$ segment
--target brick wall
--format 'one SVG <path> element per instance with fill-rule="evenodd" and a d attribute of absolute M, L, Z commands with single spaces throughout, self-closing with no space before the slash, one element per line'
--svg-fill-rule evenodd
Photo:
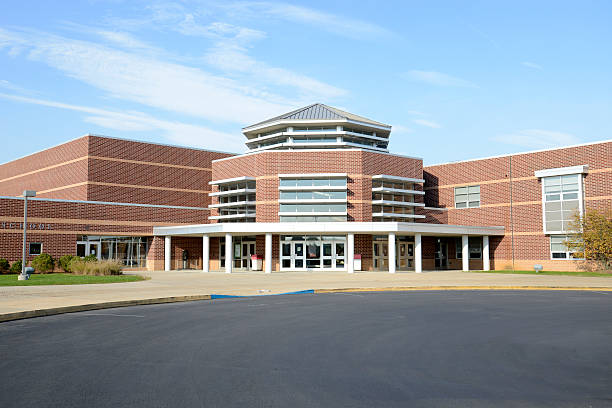
<path fill-rule="evenodd" d="M 257 222 L 279 222 L 278 189 L 278 174 L 307 173 L 348 173 L 348 221 L 371 221 L 371 175 L 384 174 L 413 178 L 422 178 L 422 160 L 366 151 L 341 150 L 319 151 L 269 151 L 213 162 L 212 179 L 217 180 L 245 176 L 255 177 L 257 185 L 256 202 Z"/>
<path fill-rule="evenodd" d="M 612 142 L 606 142 L 582 146 L 478 160 L 431 166 L 426 166 L 423 171 L 425 182 L 425 202 L 427 206 L 448 208 L 445 212 L 430 210 L 421 210 L 427 217 L 423 222 L 429 222 L 468 225 L 500 225 L 506 227 L 506 236 L 497 241 L 493 255 L 498 261 L 496 267 L 505 268 L 512 257 L 512 245 L 511 230 L 514 229 L 514 248 L 515 258 L 531 269 L 535 260 L 546 260 L 550 259 L 549 248 L 549 238 L 543 234 L 541 182 L 533 175 L 536 170 L 589 164 L 589 172 L 584 179 L 585 208 L 612 208 L 612 199 L 610 187 L 612 183 Z M 454 188 L 462 185 L 481 185 L 481 208 L 454 209 Z M 574 268 L 568 261 L 550 261 L 549 266 L 557 269 Z M 510 190 L 512 186 L 512 215 L 510 209 Z M 510 164 L 512 164 L 512 185 L 510 183 Z"/>

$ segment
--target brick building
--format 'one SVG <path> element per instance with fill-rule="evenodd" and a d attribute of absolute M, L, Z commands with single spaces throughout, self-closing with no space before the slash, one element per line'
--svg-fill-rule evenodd
<path fill-rule="evenodd" d="M 131 141 L 89 135 L 5 164 L 0 169 L 0 258 L 20 259 L 23 209 L 22 190 L 37 190 L 37 198 L 28 200 L 28 259 L 42 251 L 57 257 L 66 254 L 94 254 L 102 259 L 116 259 L 131 267 L 145 269 L 251 270 L 251 256 L 260 256 L 265 272 L 320 269 L 334 271 L 374 270 L 389 271 L 447 269 L 532 268 L 536 262 L 548 269 L 571 270 L 578 266 L 562 245 L 572 214 L 594 208 L 612 208 L 612 141 L 423 167 L 422 159 L 390 154 L 387 148 L 392 127 L 324 105 L 314 104 L 242 129 L 249 151 L 241 155 Z"/>

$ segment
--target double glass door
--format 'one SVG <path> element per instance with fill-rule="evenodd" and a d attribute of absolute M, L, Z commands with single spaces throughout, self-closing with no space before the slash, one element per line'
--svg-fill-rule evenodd
<path fill-rule="evenodd" d="M 410 270 L 414 268 L 414 243 L 398 240 L 396 243 L 396 257 L 395 262 L 397 270 Z M 373 270 L 387 271 L 389 268 L 389 250 L 388 241 L 383 239 L 373 242 Z"/>
<path fill-rule="evenodd" d="M 77 250 L 76 252 L 77 256 L 82 257 L 93 255 L 100 259 L 100 242 L 96 242 L 78 241 L 77 244 Z"/>
<path fill-rule="evenodd" d="M 292 236 L 288 237 L 282 237 L 281 244 L 281 269 L 292 270 L 331 269 L 345 269 L 346 255 L 345 256 L 346 242 L 346 237 L 342 236 Z"/>
<path fill-rule="evenodd" d="M 232 254 L 233 269 L 238 270 L 251 270 L 251 255 L 256 254 L 256 241 L 251 237 L 236 237 L 233 243 Z M 221 242 L 219 249 L 220 249 L 219 257 L 221 269 L 225 267 L 225 242 Z"/>

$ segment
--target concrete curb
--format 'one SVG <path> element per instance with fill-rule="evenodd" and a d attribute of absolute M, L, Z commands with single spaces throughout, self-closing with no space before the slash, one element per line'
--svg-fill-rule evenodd
<path fill-rule="evenodd" d="M 155 298 L 131 300 L 107 302 L 62 307 L 27 311 L 11 313 L 0 314 L 0 322 L 47 316 L 69 313 L 96 310 L 131 306 L 170 303 L 204 300 L 211 300 L 211 295 L 193 295 L 189 296 L 182 296 Z"/>
<path fill-rule="evenodd" d="M 480 290 L 484 291 L 487 290 L 501 291 L 506 290 L 541 291 L 599 291 L 612 292 L 612 288 L 608 287 L 561 287 L 521 286 L 425 286 L 421 287 L 394 287 L 372 288 L 353 288 L 331 289 L 315 289 L 313 293 L 317 293 L 370 292 L 384 292 L 391 291 L 395 292 L 404 291 L 443 291 Z"/>
<path fill-rule="evenodd" d="M 232 295 L 195 295 L 142 299 L 106 302 L 62 307 L 0 314 L 0 322 L 78 312 L 141 305 L 159 304 L 230 298 L 241 298 L 310 293 L 318 294 L 333 293 L 372 292 L 442 291 L 460 291 L 464 290 L 485 291 L 501 291 L 505 290 L 526 291 L 585 291 L 612 292 L 612 288 L 608 287 L 550 287 L 528 286 L 426 286 L 422 287 L 393 287 L 357 288 L 318 289 L 276 294 L 236 296 Z"/>

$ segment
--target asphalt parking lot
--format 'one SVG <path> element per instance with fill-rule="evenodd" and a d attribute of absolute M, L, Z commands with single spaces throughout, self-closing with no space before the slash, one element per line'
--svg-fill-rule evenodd
<path fill-rule="evenodd" d="M 5 407 L 337 407 L 520 407 L 525 406 L 578 407 L 612 406 L 612 292 L 434 291 L 424 292 L 352 293 L 253 297 L 101 310 L 0 323 L 0 406 Z"/>

